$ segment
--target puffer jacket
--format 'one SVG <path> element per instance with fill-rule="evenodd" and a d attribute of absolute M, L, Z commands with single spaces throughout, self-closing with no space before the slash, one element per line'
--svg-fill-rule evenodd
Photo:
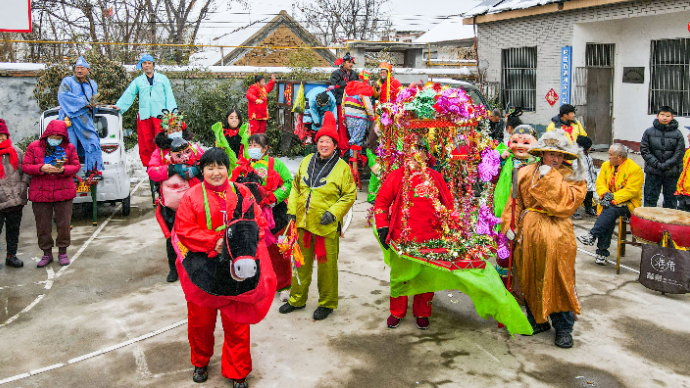
<path fill-rule="evenodd" d="M 646 130 L 643 135 L 640 148 L 641 154 L 645 162 L 645 173 L 654 175 L 670 177 L 679 177 L 682 171 L 683 156 L 685 151 L 685 142 L 682 133 L 678 128 L 679 124 L 674 118 L 668 125 L 663 125 L 655 118 L 653 126 Z"/>
<path fill-rule="evenodd" d="M 39 140 L 32 142 L 28 147 L 22 163 L 22 171 L 32 177 L 29 189 L 29 200 L 33 202 L 55 202 L 71 200 L 76 197 L 76 186 L 73 178 L 81 167 L 75 147 L 69 141 L 66 125 L 64 121 L 54 120 L 49 123 Z M 57 174 L 46 174 L 39 170 L 44 165 L 44 161 L 47 139 L 50 135 L 59 135 L 64 137 L 61 145 L 64 149 L 67 160 L 63 166 L 64 172 Z"/>
<path fill-rule="evenodd" d="M 1 155 L 0 159 L 5 171 L 5 178 L 0 180 L 0 211 L 17 206 L 22 206 L 27 204 L 27 188 L 31 177 L 23 172 L 21 168 L 15 170 L 10 163 L 9 159 L 9 155 Z M 24 157 L 23 152 L 17 146 L 13 146 L 17 154 L 20 167 Z"/>
<path fill-rule="evenodd" d="M 341 105 L 345 89 L 347 85 L 350 81 L 355 81 L 359 79 L 359 73 L 354 70 L 354 69 L 347 73 L 342 67 L 340 67 L 333 71 L 331 75 L 329 83 L 331 86 L 335 86 L 335 88 L 332 92 L 335 98 L 337 105 Z"/>

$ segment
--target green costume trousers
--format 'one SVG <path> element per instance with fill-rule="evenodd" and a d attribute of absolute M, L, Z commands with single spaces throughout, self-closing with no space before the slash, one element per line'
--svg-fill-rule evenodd
<path fill-rule="evenodd" d="M 327 262 L 318 265 L 317 278 L 319 294 L 319 306 L 332 309 L 336 309 L 338 305 L 338 275 L 337 262 L 339 250 L 339 239 L 340 237 L 337 233 L 334 238 L 325 238 L 325 243 Z M 315 262 L 314 251 L 315 242 L 311 241 L 310 248 L 305 248 L 304 237 L 304 230 L 300 229 L 298 231 L 299 236 L 298 241 L 305 263 L 297 271 L 301 284 L 298 284 L 297 279 L 293 273 L 291 291 L 289 302 L 291 306 L 300 307 L 306 305 L 309 289 L 312 279 L 314 260 Z"/>

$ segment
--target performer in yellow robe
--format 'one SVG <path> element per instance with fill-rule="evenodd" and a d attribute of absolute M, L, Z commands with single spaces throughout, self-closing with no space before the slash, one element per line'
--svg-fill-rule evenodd
<path fill-rule="evenodd" d="M 575 285 L 575 259 L 577 250 L 576 239 L 570 217 L 582 203 L 587 191 L 583 161 L 578 161 L 576 172 L 563 161 L 579 159 L 581 152 L 578 147 L 571 144 L 562 129 L 545 133 L 530 151 L 531 155 L 542 157 L 541 162 L 521 168 L 518 173 L 517 196 L 515 203 L 515 230 L 510 229 L 513 212 L 513 202 L 510 198 L 502 216 L 502 231 L 515 242 L 514 263 L 516 277 L 515 291 L 523 294 L 526 305 L 527 317 L 533 327 L 534 334 L 550 330 L 549 317 L 556 331 L 556 345 L 565 348 L 573 347 L 572 334 L 574 315 L 581 313 Z"/>

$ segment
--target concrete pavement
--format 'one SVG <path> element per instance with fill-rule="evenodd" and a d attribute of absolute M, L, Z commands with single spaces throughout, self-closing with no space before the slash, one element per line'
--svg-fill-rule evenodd
<path fill-rule="evenodd" d="M 478 318 L 468 297 L 454 290 L 436 292 L 430 330 L 419 331 L 410 316 L 395 330 L 385 328 L 388 313 L 388 273 L 371 230 L 364 227 L 368 206 L 360 192 L 351 226 L 341 243 L 340 270 L 340 308 L 325 321 L 315 322 L 310 317 L 316 306 L 316 281 L 307 308 L 285 316 L 276 312 L 281 303 L 276 298 L 267 319 L 252 327 L 252 351 L 254 370 L 248 379 L 251 387 L 368 387 L 690 387 L 690 297 L 686 295 L 664 295 L 646 289 L 636 282 L 637 275 L 628 271 L 616 276 L 614 266 L 595 266 L 593 257 L 581 252 L 577 260 L 577 284 L 583 312 L 575 325 L 573 350 L 555 348 L 553 331 L 532 337 L 511 337 L 493 321 Z M 166 284 L 167 267 L 164 240 L 153 214 L 148 185 L 145 181 L 134 193 L 132 214 L 125 218 L 106 205 L 100 208 L 100 231 L 90 225 L 88 212 L 76 218 L 69 254 L 74 257 L 81 248 L 81 255 L 68 268 L 52 263 L 47 270 L 34 268 L 40 252 L 37 247 L 31 206 L 26 208 L 19 249 L 26 266 L 21 269 L 0 267 L 0 323 L 11 321 L 0 327 L 0 380 L 15 377 L 1 387 L 199 387 L 192 382 L 184 297 L 178 283 Z M 207 387 L 231 387 L 220 373 L 222 330 L 217 324 L 215 354 L 211 362 Z M 622 264 L 638 268 L 640 250 L 630 246 Z M 78 357 L 126 343 L 136 338 L 138 342 L 82 360 Z M 576 234 L 585 233 L 593 223 L 592 218 L 576 222 Z M 170 329 L 159 334 L 156 329 Z"/>

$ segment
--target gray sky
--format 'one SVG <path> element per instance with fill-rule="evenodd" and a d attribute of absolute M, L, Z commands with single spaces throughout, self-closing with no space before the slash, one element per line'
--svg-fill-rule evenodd
<path fill-rule="evenodd" d="M 394 26 L 398 30 L 419 30 L 426 31 L 430 29 L 445 17 L 458 14 L 468 10 L 480 2 L 479 0 L 390 0 L 388 6 Z M 223 4 L 218 7 L 218 13 L 233 13 L 222 15 L 222 18 L 227 25 L 239 27 L 250 21 L 273 16 L 283 9 L 292 15 L 294 0 L 249 0 L 250 8 L 246 10 L 236 4 L 229 10 Z M 217 20 L 219 15 L 210 19 Z M 252 14 L 242 14 L 248 12 Z"/>

